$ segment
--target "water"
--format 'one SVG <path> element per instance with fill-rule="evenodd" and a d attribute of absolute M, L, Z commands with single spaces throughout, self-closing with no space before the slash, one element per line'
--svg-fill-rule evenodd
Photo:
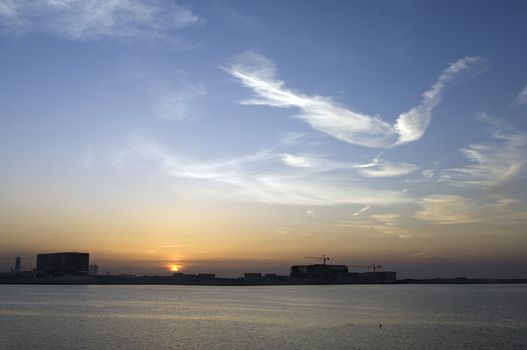
<path fill-rule="evenodd" d="M 90 286 L 0 285 L 0 349 L 298 349 L 527 349 L 527 285 L 378 285 L 223 287 L 199 286 Z"/>

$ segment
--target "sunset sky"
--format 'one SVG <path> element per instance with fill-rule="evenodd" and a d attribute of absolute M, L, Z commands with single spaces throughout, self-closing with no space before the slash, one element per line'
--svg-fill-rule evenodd
<path fill-rule="evenodd" d="M 169 274 L 174 264 L 187 273 L 208 272 L 235 277 L 244 272 L 287 273 L 290 265 L 316 262 L 303 257 L 327 254 L 335 264 L 363 265 L 375 262 L 403 277 L 527 277 L 527 1 L 320 1 L 0 0 L 0 271 L 7 271 L 21 255 L 24 269 L 34 268 L 36 252 L 88 251 L 101 272 Z"/>

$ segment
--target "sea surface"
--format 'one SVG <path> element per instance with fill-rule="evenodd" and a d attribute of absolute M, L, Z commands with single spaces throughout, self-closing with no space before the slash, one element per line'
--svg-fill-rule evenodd
<path fill-rule="evenodd" d="M 220 287 L 210 286 L 110 286 L 0 285 L 0 349 L 249 349 L 527 349 L 527 285 L 362 285 Z"/>

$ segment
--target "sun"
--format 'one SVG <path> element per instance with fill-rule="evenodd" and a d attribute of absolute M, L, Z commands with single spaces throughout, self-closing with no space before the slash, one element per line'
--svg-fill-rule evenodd
<path fill-rule="evenodd" d="M 170 271 L 174 272 L 178 272 L 180 270 L 181 266 L 177 264 L 170 264 L 169 267 Z"/>

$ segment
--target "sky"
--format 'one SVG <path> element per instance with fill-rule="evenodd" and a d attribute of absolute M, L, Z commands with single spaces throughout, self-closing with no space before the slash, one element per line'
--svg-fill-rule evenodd
<path fill-rule="evenodd" d="M 523 1 L 323 1 L 22 0 L 0 0 L 0 271 L 8 271 L 20 255 L 23 269 L 33 269 L 37 252 L 86 251 L 102 273 L 168 274 L 173 264 L 185 273 L 210 272 L 223 276 L 239 276 L 242 272 L 287 273 L 290 265 L 316 263 L 303 257 L 326 254 L 334 264 L 361 265 L 376 263 L 402 277 L 527 277 L 527 190 L 525 185 L 527 156 L 527 3 Z"/>

